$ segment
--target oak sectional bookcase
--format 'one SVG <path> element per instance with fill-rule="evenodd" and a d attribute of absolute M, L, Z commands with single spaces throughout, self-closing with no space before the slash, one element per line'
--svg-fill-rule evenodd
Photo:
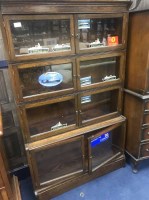
<path fill-rule="evenodd" d="M 125 165 L 124 146 L 125 148 L 125 117 L 121 115 L 123 102 L 123 91 L 125 75 L 125 60 L 127 37 L 128 13 L 128 8 L 131 2 L 127 0 L 119 1 L 111 0 L 103 1 L 99 0 L 93 1 L 65 1 L 67 0 L 60 1 L 53 0 L 49 1 L 2 1 L 1 6 L 1 22 L 3 25 L 3 34 L 8 52 L 9 65 L 9 69 L 21 126 L 34 188 L 37 199 L 47 200 L 68 190 L 104 174 L 119 168 Z"/>

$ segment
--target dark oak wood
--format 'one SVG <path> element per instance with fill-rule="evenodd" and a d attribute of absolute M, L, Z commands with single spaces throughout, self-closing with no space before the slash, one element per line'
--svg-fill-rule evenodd
<path fill-rule="evenodd" d="M 111 120 L 103 122 L 105 128 L 97 128 L 97 126 L 95 131 L 92 126 L 88 127 L 88 133 L 84 132 L 84 128 L 63 134 L 58 136 L 54 136 L 45 140 L 40 141 L 33 143 L 27 144 L 26 147 L 28 154 L 28 160 L 31 166 L 31 172 L 33 176 L 34 181 L 33 182 L 35 189 L 43 188 L 46 186 L 51 185 L 51 187 L 57 186 L 57 184 L 67 182 L 69 179 L 73 181 L 74 178 L 81 176 L 85 173 L 90 173 L 89 165 L 84 163 L 88 163 L 88 155 L 89 157 L 88 150 L 93 147 L 90 142 L 84 149 L 84 145 L 87 141 L 87 137 L 90 141 L 90 136 L 94 140 L 96 136 L 96 138 L 108 132 L 110 133 L 111 140 L 107 140 L 108 142 L 106 148 L 102 146 L 97 146 L 99 153 L 104 150 L 106 154 L 103 158 L 97 154 L 96 156 L 97 166 L 98 166 L 95 170 L 92 165 L 91 169 L 94 171 L 100 171 L 102 166 L 110 162 L 114 162 L 122 156 L 124 156 L 125 134 L 125 117 L 119 117 L 119 123 L 116 119 L 114 125 L 110 125 L 114 122 L 110 121 Z M 80 132 L 83 136 L 77 136 L 73 137 L 72 133 L 76 135 Z M 45 165 L 45 163 L 49 163 L 49 159 L 53 161 L 50 165 Z M 71 138 L 66 139 L 67 135 L 71 135 Z M 98 126 L 101 127 L 102 123 Z M 69 167 L 66 171 L 66 169 L 69 165 Z M 82 150 L 82 155 L 80 154 Z M 114 155 L 111 157 L 112 153 Z M 66 162 L 67 166 L 65 168 Z M 53 157 L 53 159 L 49 158 Z"/>
<path fill-rule="evenodd" d="M 23 7 L 16 7 L 20 4 L 14 4 L 10 6 L 11 11 L 15 9 L 14 13 L 9 14 L 8 9 L 9 4 L 7 4 L 1 8 L 3 16 L 3 24 L 5 28 L 6 32 L 6 36 L 9 52 L 9 62 L 16 61 L 22 61 L 24 60 L 46 58 L 57 56 L 63 56 L 71 54 L 77 53 L 90 52 L 97 52 L 113 51 L 117 49 L 126 49 L 128 17 L 127 9 L 122 11 L 121 3 L 126 6 L 128 2 L 117 2 L 111 1 L 111 7 L 109 7 L 109 1 L 107 4 L 103 2 L 99 3 L 100 2 L 91 2 L 91 5 L 85 4 L 85 10 L 83 3 L 73 4 L 69 5 L 69 3 L 65 4 L 64 2 L 58 4 L 54 3 L 43 5 L 40 3 L 39 5 L 34 4 L 28 5 L 24 4 L 20 5 Z M 10 21 L 15 20 L 29 20 L 27 21 L 36 20 L 40 20 L 45 20 L 60 19 L 58 20 L 66 19 L 70 20 L 70 42 L 71 50 L 67 51 L 52 52 L 44 53 L 21 55 L 21 56 L 16 54 L 13 42 L 14 39 L 11 30 Z M 119 25 L 116 29 L 116 35 L 120 34 L 119 38 L 120 42 L 118 45 L 112 46 L 106 46 L 101 48 L 83 49 L 79 49 L 78 44 L 79 43 L 78 36 L 79 34 L 77 28 L 77 24 L 78 19 L 82 19 L 87 17 L 92 19 L 96 19 L 100 18 L 101 19 L 105 18 L 108 19 L 112 18 L 117 19 L 122 19 Z M 80 16 L 80 13 L 92 13 L 87 16 L 85 14 Z M 63 15 L 55 15 L 54 17 L 53 13 L 60 13 Z M 3 12 L 6 7 L 7 12 L 7 16 L 5 12 Z M 24 15 L 17 16 L 16 14 L 21 14 L 24 13 Z M 39 14 L 44 14 L 40 18 Z M 26 14 L 32 14 L 30 15 L 25 15 Z M 16 12 L 18 11 L 21 12 L 21 13 Z M 71 14 L 72 15 L 68 15 L 68 13 Z M 99 14 L 92 14 L 97 13 Z M 24 12 L 27 11 L 27 13 Z M 76 45 L 76 50 L 75 48 Z"/>
<path fill-rule="evenodd" d="M 125 162 L 124 148 L 125 144 L 125 123 L 126 119 L 121 115 L 122 109 L 124 80 L 125 78 L 125 59 L 127 39 L 128 17 L 128 8 L 130 4 L 129 0 L 88 1 L 83 0 L 79 1 L 68 1 L 64 0 L 60 1 L 53 0 L 49 1 L 35 1 L 1 1 L 1 12 L 2 14 L 1 23 L 4 29 L 4 33 L 8 50 L 10 75 L 12 80 L 18 112 L 25 143 L 28 161 L 34 188 L 37 199 L 47 200 L 72 188 L 104 174 L 124 166 Z M 69 70 L 69 73 L 64 72 L 63 81 L 60 85 L 47 87 L 51 79 L 43 80 L 41 84 L 39 79 L 40 75 L 55 71 L 60 72 L 65 69 Z M 113 44 L 109 44 L 110 36 L 111 40 L 118 41 Z M 89 18 L 88 26 L 82 21 Z M 63 44 L 62 47 L 57 46 L 61 49 L 57 49 L 55 44 Z M 100 23 L 104 26 L 99 32 Z M 21 28 L 21 34 L 17 28 Z M 54 45 L 51 45 L 51 38 Z M 36 43 L 42 44 L 37 46 Z M 144 152 L 143 146 L 141 151 Z M 81 29 L 85 29 L 84 33 Z M 24 32 L 26 35 L 24 39 Z M 72 81 L 65 81 L 68 79 Z"/>
<path fill-rule="evenodd" d="M 149 42 L 148 37 L 149 39 L 149 25 L 147 22 L 149 19 L 149 11 L 146 11 L 142 12 L 130 13 L 129 27 L 129 31 L 127 60 L 126 77 L 125 86 L 127 89 L 132 90 L 143 95 L 148 94 L 149 90 Z"/>
<path fill-rule="evenodd" d="M 136 174 L 138 164 L 141 160 L 149 158 L 148 151 L 148 146 L 149 142 L 148 131 L 149 126 L 148 113 L 147 105 L 149 100 L 149 96 L 147 95 L 140 95 L 129 90 L 126 90 L 124 97 L 124 114 L 127 118 L 127 127 L 126 146 L 126 150 L 127 152 L 131 157 L 133 161 L 132 163 L 133 165 L 133 170 Z M 137 115 L 136 113 L 137 110 Z"/>
<path fill-rule="evenodd" d="M 135 174 L 138 170 L 138 165 L 141 160 L 148 159 L 148 141 L 149 111 L 148 107 L 149 97 L 148 92 L 149 94 L 149 73 L 148 75 L 149 69 L 149 26 L 148 22 L 149 16 L 149 11 L 143 11 L 139 12 L 130 13 L 130 19 L 128 39 L 127 63 L 126 72 L 126 80 L 125 82 L 126 92 L 124 96 L 125 101 L 124 106 L 124 115 L 128 118 L 127 129 L 126 150 L 129 155 L 132 159 L 133 171 Z"/>
<path fill-rule="evenodd" d="M 2 13 L 5 14 L 22 14 L 22 10 L 25 14 L 31 13 L 34 14 L 41 13 L 45 14 L 46 13 L 100 13 L 109 13 L 112 11 L 116 13 L 120 11 L 120 10 L 123 12 L 127 12 L 129 5 L 130 7 L 131 1 L 129 0 L 118 0 L 99 1 L 101 0 L 93 1 L 86 0 L 80 1 L 72 1 L 74 0 L 68 1 L 69 0 L 60 1 L 54 0 L 56 1 L 43 1 L 40 0 L 36 1 L 27 1 L 29 2 L 21 1 L 9 1 L 5 1 L 1 2 L 2 6 Z M 86 7 L 84 10 L 84 2 Z M 90 9 L 91 4 L 92 5 L 92 9 Z"/>

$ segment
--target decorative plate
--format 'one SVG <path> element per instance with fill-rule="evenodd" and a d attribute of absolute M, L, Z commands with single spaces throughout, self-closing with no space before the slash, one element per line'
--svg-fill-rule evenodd
<path fill-rule="evenodd" d="M 45 73 L 39 76 L 38 81 L 41 85 L 47 87 L 51 87 L 59 85 L 63 80 L 63 77 L 60 73 L 56 72 L 49 72 Z"/>

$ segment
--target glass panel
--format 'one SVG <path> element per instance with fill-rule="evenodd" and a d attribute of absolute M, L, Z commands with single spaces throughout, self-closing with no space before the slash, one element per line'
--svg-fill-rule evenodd
<path fill-rule="evenodd" d="M 82 159 L 81 140 L 79 141 L 69 142 L 69 143 L 58 145 L 60 146 L 54 146 L 48 149 L 46 149 L 36 153 L 35 155 L 35 159 L 37 164 L 38 171 L 38 175 L 39 181 L 41 184 L 47 181 L 49 181 L 53 179 L 58 178 L 60 179 L 63 176 L 68 175 L 72 173 L 75 173 L 79 171 L 83 171 Z"/>
<path fill-rule="evenodd" d="M 39 20 L 10 20 L 10 25 L 12 36 L 14 46 L 15 54 L 16 56 L 27 54 L 31 54 L 46 53 L 51 52 L 49 53 L 60 51 L 69 51 L 71 50 L 70 43 L 70 20 L 68 19 L 47 19 L 43 20 L 37 19 Z"/>
<path fill-rule="evenodd" d="M 56 103 L 47 105 L 39 106 L 41 107 L 30 108 L 26 110 L 26 111 L 29 127 L 31 137 L 37 134 L 49 131 L 65 128 L 68 126 L 75 124 L 76 124 L 75 102 L 75 100 L 74 99 L 72 100 L 70 100 Z"/>
<path fill-rule="evenodd" d="M 81 106 L 82 116 L 82 120 L 85 121 L 102 116 L 112 113 L 117 111 L 118 99 L 118 90 L 114 90 L 110 91 L 101 93 L 93 94 L 86 96 L 81 97 Z"/>
<path fill-rule="evenodd" d="M 122 136 L 122 127 L 119 127 L 115 129 L 105 133 L 98 137 L 97 137 L 91 141 L 90 145 L 91 149 L 92 163 L 92 169 L 96 169 L 97 168 L 101 165 L 104 164 L 109 161 L 113 159 L 122 154 L 123 144 L 123 140 L 121 134 Z M 97 130 L 96 133 L 98 133 Z"/>
<path fill-rule="evenodd" d="M 59 91 L 62 90 L 72 88 L 74 87 L 73 82 L 73 74 L 72 63 L 67 63 L 65 64 L 54 65 L 42 66 L 33 67 L 31 68 L 19 69 L 19 75 L 22 92 L 23 96 L 29 96 L 33 95 L 46 93 Z"/>
<path fill-rule="evenodd" d="M 115 80 L 119 78 L 120 57 L 110 57 L 108 58 L 103 58 L 91 60 L 81 61 L 80 64 L 80 77 L 81 75 L 80 82 L 81 86 L 85 86 L 96 83 L 102 82 Z"/>
<path fill-rule="evenodd" d="M 118 17 L 120 18 L 99 18 L 83 19 L 79 19 L 78 22 L 79 43 L 79 49 L 85 49 L 100 48 L 108 46 L 114 46 L 122 43 L 122 25 L 123 21 L 122 17 Z"/>

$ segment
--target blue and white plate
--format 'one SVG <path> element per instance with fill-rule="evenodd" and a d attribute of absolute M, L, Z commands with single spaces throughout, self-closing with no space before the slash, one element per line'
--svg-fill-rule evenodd
<path fill-rule="evenodd" d="M 59 85 L 63 80 L 63 77 L 60 73 L 56 72 L 49 72 L 45 73 L 39 76 L 38 81 L 40 84 L 46 87 L 51 87 Z"/>

